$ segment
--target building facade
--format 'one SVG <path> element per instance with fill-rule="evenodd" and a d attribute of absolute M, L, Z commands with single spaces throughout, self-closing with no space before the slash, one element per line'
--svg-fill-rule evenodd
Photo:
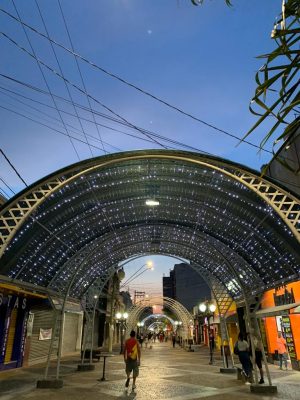
<path fill-rule="evenodd" d="M 163 277 L 163 296 L 170 297 L 176 300 L 182 304 L 191 312 L 193 311 L 193 307 L 203 301 L 211 298 L 211 293 L 210 289 L 203 278 L 192 268 L 190 264 L 184 263 L 174 264 L 174 269 L 170 271 L 170 277 Z"/>

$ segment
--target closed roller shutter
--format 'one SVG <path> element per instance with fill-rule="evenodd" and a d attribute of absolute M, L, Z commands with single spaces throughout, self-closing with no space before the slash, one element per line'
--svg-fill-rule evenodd
<path fill-rule="evenodd" d="M 65 355 L 69 353 L 73 353 L 76 352 L 76 346 L 78 334 L 79 315 L 74 313 L 66 313 L 65 316 L 64 334 L 62 354 Z"/>
<path fill-rule="evenodd" d="M 50 308 L 46 306 L 42 305 L 41 306 L 37 306 L 31 309 L 31 313 L 34 313 L 33 327 L 31 339 L 29 356 L 28 363 L 30 365 L 46 361 L 48 356 L 49 349 L 51 340 L 39 340 L 40 329 L 48 329 L 53 328 L 54 318 L 54 311 Z M 53 351 L 52 358 L 56 358 L 57 346 L 54 345 Z"/>

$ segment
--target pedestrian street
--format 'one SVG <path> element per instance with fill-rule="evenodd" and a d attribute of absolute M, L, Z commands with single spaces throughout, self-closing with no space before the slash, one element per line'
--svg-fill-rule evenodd
<path fill-rule="evenodd" d="M 294 400 L 299 399 L 300 386 L 299 373 L 293 370 L 285 371 L 280 371 L 277 365 L 269 365 L 274 383 L 278 388 L 278 393 L 275 397 L 251 394 L 249 386 L 238 380 L 235 374 L 221 374 L 219 370 L 222 363 L 217 353 L 213 365 L 209 365 L 209 355 L 207 347 L 202 346 L 199 352 L 189 352 L 179 347 L 173 349 L 171 343 L 154 343 L 152 348 L 142 349 L 142 354 L 140 374 L 137 380 L 135 392 L 131 392 L 132 380 L 126 393 L 125 388 L 126 374 L 125 376 L 123 356 L 116 353 L 115 357 L 109 359 L 106 366 L 106 382 L 99 381 L 102 375 L 102 362 L 95 362 L 95 371 L 77 372 L 78 358 L 74 357 L 63 360 L 62 375 L 64 386 L 60 389 L 36 389 L 36 380 L 40 378 L 43 371 L 42 365 L 2 372 L 1 377 L 1 400 L 95 400 L 131 399 L 142 400 L 195 400 L 200 399 L 221 400 L 240 400 L 257 399 L 268 400 L 275 399 Z"/>

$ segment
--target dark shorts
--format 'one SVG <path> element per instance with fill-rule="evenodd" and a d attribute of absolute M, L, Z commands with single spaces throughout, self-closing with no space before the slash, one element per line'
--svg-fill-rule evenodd
<path fill-rule="evenodd" d="M 256 349 L 255 354 L 255 361 L 258 368 L 261 369 L 262 367 L 262 353 L 261 351 L 257 351 Z"/>
<path fill-rule="evenodd" d="M 137 360 L 133 360 L 129 358 L 126 361 L 126 369 L 125 369 L 127 374 L 131 373 L 132 370 L 133 372 L 133 377 L 137 377 L 139 374 L 138 362 Z"/>

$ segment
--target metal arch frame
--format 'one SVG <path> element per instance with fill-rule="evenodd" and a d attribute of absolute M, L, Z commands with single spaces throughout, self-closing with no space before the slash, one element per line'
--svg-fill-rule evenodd
<path fill-rule="evenodd" d="M 264 241 L 268 243 L 267 239 L 262 235 L 261 235 L 259 231 L 256 232 L 256 237 L 258 237 L 263 241 Z M 20 270 L 17 273 L 15 277 L 15 279 L 17 279 L 20 273 L 26 268 L 26 264 L 24 264 Z M 41 247 L 46 247 L 48 244 L 48 240 L 45 240 L 42 245 L 38 250 L 39 252 L 41 249 Z M 65 229 L 69 229 L 65 227 L 62 229 L 64 230 L 56 231 L 56 236 L 60 236 L 60 235 Z M 57 273 L 59 274 L 64 268 L 64 265 L 62 265 L 62 266 Z M 221 217 L 226 218 L 231 219 L 226 215 Z M 51 238 L 50 236 L 49 239 L 53 240 L 52 236 Z M 56 278 L 55 277 L 55 276 L 54 276 L 51 281 Z M 98 239 L 94 239 L 95 242 Z M 247 226 L 247 229 L 251 229 L 249 228 Z M 258 262 L 260 261 L 256 259 Z M 128 227 L 128 225 L 125 226 Z M 245 230 L 246 228 L 246 227 L 244 228 Z M 273 250 L 276 251 L 276 250 L 277 249 Z M 89 245 L 88 243 L 87 246 Z M 29 262 L 30 258 L 28 261 Z M 175 225 L 175 222 L 174 223 Z M 51 282 L 50 283 L 51 285 Z"/>
<path fill-rule="evenodd" d="M 144 319 L 140 322 L 145 324 L 148 320 L 153 319 L 164 319 L 162 318 L 168 319 L 170 323 L 171 323 L 174 328 L 175 324 L 175 321 L 171 318 L 168 316 L 164 314 L 152 314 L 148 316 L 144 318 Z"/>
<path fill-rule="evenodd" d="M 195 271 L 201 275 L 211 289 L 213 297 L 216 302 L 220 318 L 221 336 L 221 345 L 223 349 L 223 364 L 225 369 L 227 365 L 225 360 L 224 343 L 226 340 L 229 344 L 229 335 L 226 322 L 227 314 L 233 301 L 232 297 L 229 295 L 228 290 L 224 284 L 219 281 L 207 270 L 202 265 L 202 267 L 198 264 L 189 264 Z M 92 327 L 92 315 L 95 309 L 95 305 L 93 297 L 95 293 L 101 293 L 106 283 L 115 272 L 117 269 L 122 267 L 133 259 L 140 258 L 146 254 L 141 254 L 130 259 L 119 265 L 115 268 L 110 268 L 110 274 L 106 274 L 106 279 L 102 276 L 97 279 L 91 286 L 85 296 L 86 302 L 81 304 L 86 312 L 88 322 Z M 156 318 L 157 314 L 153 314 L 143 319 L 142 323 L 149 319 Z M 172 324 L 174 327 L 174 321 L 169 317 L 161 313 L 161 317 L 167 318 Z M 229 348 L 232 366 L 234 366 L 234 361 L 232 352 L 230 346 Z M 173 255 L 174 258 L 186 263 L 186 260 Z M 131 323 L 130 328 L 136 328 Z M 87 314 L 91 314 L 89 317 Z M 133 311 L 134 307 L 132 307 Z"/>
<path fill-rule="evenodd" d="M 224 342 L 226 341 L 229 345 L 230 339 L 226 321 L 227 315 L 234 300 L 230 295 L 228 290 L 226 286 L 215 277 L 212 273 L 205 270 L 205 274 L 203 271 L 205 267 L 202 267 L 202 273 L 196 268 L 200 265 L 191 265 L 191 267 L 201 275 L 211 290 L 214 301 L 215 299 L 220 320 L 220 328 L 221 344 L 223 359 L 223 367 L 227 368 L 226 356 L 225 355 Z M 229 347 L 229 352 L 231 360 L 232 368 L 235 364 L 233 355 L 230 345 Z"/>
<path fill-rule="evenodd" d="M 105 242 L 109 241 L 109 237 L 107 236 L 101 239 L 96 239 L 92 242 L 93 248 L 91 248 L 91 244 L 85 246 L 82 250 L 77 253 L 72 257 L 60 268 L 52 279 L 48 286 L 49 288 L 55 281 L 56 285 L 60 285 L 60 273 L 64 270 L 66 271 L 67 275 L 72 276 L 70 272 L 74 270 L 73 265 L 78 265 L 79 262 L 82 267 L 89 263 L 90 259 L 96 255 L 98 251 L 100 246 Z M 223 242 L 216 238 L 213 238 L 209 235 L 202 232 L 197 232 L 197 238 L 207 242 L 211 241 L 219 243 L 230 251 L 233 251 L 235 255 L 235 261 L 238 262 L 239 258 L 245 267 L 247 267 L 261 282 L 261 278 L 257 274 L 252 267 L 248 265 L 247 261 L 239 254 L 235 251 L 227 246 L 227 244 Z M 98 265 L 103 263 L 107 258 L 107 254 L 106 252 L 100 260 L 98 257 Z M 186 248 L 191 248 L 195 250 L 195 246 L 190 243 L 188 247 L 187 243 L 182 243 L 182 246 Z M 120 237 L 127 234 L 127 231 L 131 230 L 131 228 L 127 228 L 120 232 L 119 233 Z M 184 226 L 180 228 L 184 233 L 184 231 L 188 232 L 190 228 Z M 161 225 L 165 229 L 172 229 L 172 225 Z M 217 251 L 216 245 L 211 245 L 210 243 L 210 247 L 213 247 L 216 252 L 220 255 L 221 253 Z M 136 225 L 135 229 L 140 229 L 140 227 Z M 121 261 L 119 260 L 115 260 L 114 263 Z M 169 240 L 165 240 L 166 244 Z M 190 255 L 187 259 L 191 259 Z M 65 283 L 61 282 L 64 286 Z M 102 243 L 98 241 L 102 240 Z M 104 273 L 106 269 L 105 267 Z"/>
<path fill-rule="evenodd" d="M 146 250 L 148 251 L 143 251 L 140 253 L 138 254 L 153 254 L 154 252 L 155 251 Z M 190 249 L 191 246 L 189 246 L 186 244 L 182 243 L 182 248 Z M 186 259 L 191 259 L 194 263 L 195 261 L 195 256 L 196 258 L 195 254 L 194 257 L 188 256 L 190 257 L 186 257 Z M 176 257 L 176 254 L 174 253 L 169 253 L 165 252 L 164 254 L 168 254 L 170 256 Z M 118 263 L 121 258 L 114 260 L 113 264 L 114 263 Z M 137 254 L 136 251 L 133 253 L 129 253 L 128 256 L 129 258 L 131 255 L 132 254 Z M 130 244 L 131 245 L 126 247 L 129 249 L 132 249 L 130 248 L 134 245 Z M 194 250 L 196 249 L 192 248 L 194 252 L 196 251 Z M 105 262 L 105 260 L 102 260 L 102 262 Z M 94 282 L 91 282 L 91 286 L 92 284 Z M 136 245 L 137 245 L 137 243 L 133 244 Z M 160 252 L 159 252 L 160 254 L 162 253 Z M 143 243 L 142 241 L 141 243 Z M 170 243 L 172 243 L 171 241 Z"/>
<path fill-rule="evenodd" d="M 163 323 L 158 321 L 153 321 L 148 327 L 149 330 L 151 331 L 151 330 L 156 328 L 157 327 Z"/>
<path fill-rule="evenodd" d="M 100 270 L 98 274 L 98 276 L 101 271 L 102 276 L 107 274 L 107 271 L 111 268 L 108 266 L 106 267 L 99 268 Z M 132 254 L 137 254 L 136 252 L 132 253 L 131 249 L 132 245 L 131 245 L 127 247 L 123 250 L 129 250 L 128 257 Z M 56 285 L 62 285 L 66 284 L 59 279 L 56 281 Z M 147 251 L 142 251 L 139 254 L 154 253 L 154 251 L 150 252 L 149 250 Z M 189 250 L 189 248 L 186 243 L 185 245 L 183 242 L 182 247 L 184 249 Z M 102 262 L 104 265 L 106 261 L 107 260 L 103 259 L 98 261 L 101 266 Z M 82 265 L 85 265 L 86 260 L 83 256 L 82 259 Z M 164 253 L 174 257 L 174 253 L 168 253 L 166 252 Z M 189 257 L 194 263 L 195 261 L 195 256 L 193 257 Z M 114 264 L 118 262 L 119 260 L 117 257 L 113 262 Z M 105 281 L 103 281 L 103 288 L 105 284 Z M 90 286 L 94 283 L 91 281 Z M 195 247 L 193 250 L 194 254 L 195 252 Z M 161 250 L 159 253 L 161 254 Z M 71 280 L 71 276 L 70 274 L 70 278 Z M 54 285 L 53 288 L 55 289 Z M 107 254 L 106 257 L 107 259 Z"/>
<path fill-rule="evenodd" d="M 95 162 L 101 161 L 96 165 L 88 166 L 80 171 L 74 170 L 74 166 L 65 171 L 65 176 L 62 171 L 54 175 L 47 181 L 41 181 L 24 191 L 3 208 L 0 214 L 0 257 L 2 255 L 17 231 L 25 221 L 44 200 L 59 189 L 76 179 L 88 173 L 101 168 L 110 166 L 129 161 L 148 159 L 156 159 L 176 161 L 181 161 L 212 169 L 219 172 L 244 185 L 254 192 L 272 207 L 289 228 L 300 243 L 300 208 L 299 199 L 273 183 L 257 175 L 253 171 L 249 171 L 245 168 L 220 160 L 184 152 L 175 152 L 171 155 L 172 151 L 149 151 L 145 154 L 140 154 L 146 152 L 139 152 L 116 155 L 107 160 L 108 156 L 92 160 Z M 83 161 L 82 166 L 88 163 Z M 75 166 L 78 168 L 80 164 Z"/>
<path fill-rule="evenodd" d="M 188 338 L 188 329 L 191 321 L 193 321 L 193 317 L 184 306 L 175 300 L 167 297 L 159 296 L 153 296 L 155 297 L 150 297 L 146 300 L 148 304 L 133 305 L 128 311 L 129 316 L 127 324 L 127 332 L 136 327 L 139 318 L 143 311 L 154 303 L 162 306 L 167 305 L 174 313 L 182 323 L 184 338 Z"/>

